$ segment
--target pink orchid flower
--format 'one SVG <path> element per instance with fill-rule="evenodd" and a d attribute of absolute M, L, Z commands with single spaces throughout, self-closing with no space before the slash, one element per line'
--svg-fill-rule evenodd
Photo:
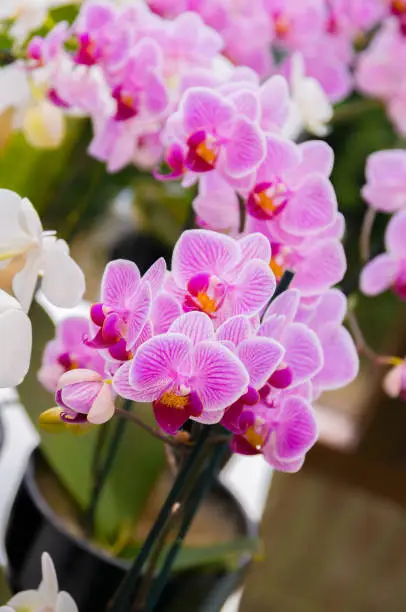
<path fill-rule="evenodd" d="M 366 167 L 366 184 L 362 190 L 362 195 L 369 205 L 377 210 L 391 213 L 406 207 L 406 151 L 401 149 L 394 149 L 390 150 L 384 150 L 375 152 L 368 157 Z"/>
<path fill-rule="evenodd" d="M 196 87 L 188 90 L 181 99 L 179 110 L 169 120 L 166 135 L 169 145 L 167 156 L 168 163 L 177 158 L 182 150 L 184 170 L 197 174 L 205 173 L 217 168 L 222 175 L 236 179 L 246 176 L 258 167 L 265 155 L 265 143 L 263 134 L 258 125 L 239 112 L 236 104 L 221 93 L 204 87 Z M 179 176 L 180 163 L 176 161 L 176 166 L 168 177 L 173 178 Z"/>
<path fill-rule="evenodd" d="M 88 422 L 94 424 L 100 424 L 104 423 L 113 417 L 115 411 L 113 390 L 111 385 L 97 372 L 87 369 L 77 369 L 65 373 L 59 380 L 56 392 L 56 402 L 62 409 L 61 418 L 68 423 L 83 423 Z"/>
<path fill-rule="evenodd" d="M 189 418 L 204 423 L 219 422 L 226 408 L 247 391 L 249 377 L 243 364 L 233 352 L 215 340 L 213 324 L 209 317 L 202 312 L 185 313 L 175 321 L 166 334 L 155 336 L 140 346 L 132 362 L 122 365 L 114 377 L 113 382 L 115 390 L 121 395 L 137 401 L 152 401 L 155 417 L 160 427 L 169 434 L 174 434 Z"/>
<path fill-rule="evenodd" d="M 313 446 L 317 439 L 317 425 L 315 415 L 310 405 L 302 397 L 281 394 L 277 400 L 265 394 L 261 402 L 253 408 L 248 407 L 240 414 L 239 423 L 240 433 L 235 434 L 230 445 L 234 452 L 249 455 L 262 453 L 266 461 L 276 469 L 288 472 L 296 472 L 302 466 L 306 452 Z"/>
<path fill-rule="evenodd" d="M 383 387 L 385 391 L 390 397 L 395 398 L 399 398 L 406 402 L 406 373 L 405 360 L 398 365 L 394 366 L 387 374 L 384 379 L 383 383 Z"/>
<path fill-rule="evenodd" d="M 184 311 L 203 311 L 218 323 L 233 315 L 242 314 L 252 316 L 260 312 L 275 291 L 275 278 L 269 266 L 271 255 L 269 243 L 265 237 L 258 234 L 253 234 L 238 241 L 230 237 L 206 230 L 188 230 L 183 233 L 174 248 L 172 264 L 172 275 L 176 285 L 184 293 L 183 304 Z"/>
<path fill-rule="evenodd" d="M 95 371 L 102 375 L 104 374 L 104 361 L 100 354 L 93 349 L 89 347 L 83 342 L 83 338 L 89 333 L 89 320 L 84 317 L 71 317 L 60 322 L 56 328 L 56 337 L 47 344 L 44 351 L 41 367 L 37 376 L 42 385 L 50 392 L 55 392 L 60 378 L 65 372 L 76 369 L 90 369 Z"/>
<path fill-rule="evenodd" d="M 278 136 L 269 134 L 266 139 L 267 143 L 266 157 L 257 172 L 254 186 L 247 199 L 247 210 L 249 214 L 259 219 L 270 221 L 284 232 L 300 236 L 317 233 L 335 223 L 337 212 L 337 202 L 334 190 L 328 178 L 332 165 L 333 153 L 326 143 L 311 141 L 299 146 Z"/>
<path fill-rule="evenodd" d="M 101 302 L 92 305 L 90 315 L 96 332 L 93 338 L 86 340 L 87 345 L 99 349 L 108 349 L 111 357 L 123 361 L 131 357 L 131 351 L 137 340 L 146 322 L 150 312 L 152 296 L 156 295 L 163 283 L 166 267 L 164 260 L 160 259 L 148 270 L 142 279 L 137 266 L 133 262 L 125 260 L 118 260 L 111 262 L 107 265 L 102 279 L 101 296 Z"/>
<path fill-rule="evenodd" d="M 366 264 L 361 273 L 360 280 L 360 287 L 362 292 L 369 296 L 375 296 L 391 288 L 401 299 L 406 300 L 406 244 L 405 240 L 406 232 L 406 211 L 400 211 L 393 216 L 389 222 L 386 230 L 385 239 L 386 253 L 381 254 L 374 258 Z"/>

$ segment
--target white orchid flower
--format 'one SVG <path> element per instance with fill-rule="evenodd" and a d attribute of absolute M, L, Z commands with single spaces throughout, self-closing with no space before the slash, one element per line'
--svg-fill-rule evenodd
<path fill-rule="evenodd" d="M 67 592 L 63 591 L 58 592 L 58 582 L 54 566 L 51 558 L 48 553 L 43 553 L 42 558 L 42 580 L 38 590 L 28 590 L 17 594 L 11 598 L 7 605 L 0 607 L 0 612 L 79 612 L 76 604 L 73 599 Z"/>
<path fill-rule="evenodd" d="M 0 188 L 0 267 L 4 267 L 13 262 L 22 267 L 14 276 L 12 283 L 13 292 L 27 313 L 37 285 L 38 277 L 42 277 L 41 288 L 46 298 L 54 305 L 66 308 L 75 307 L 82 298 L 85 288 L 85 282 L 83 273 L 79 267 L 69 255 L 69 247 L 65 241 L 57 239 L 54 232 L 44 232 L 42 225 L 37 213 L 29 200 L 20 198 L 16 193 Z"/>
<path fill-rule="evenodd" d="M 66 130 L 66 123 L 64 114 L 62 110 L 46 99 L 46 92 L 48 88 L 47 77 L 47 67 L 35 72 L 35 77 L 40 77 L 38 82 L 34 82 L 34 73 L 28 73 L 23 63 L 15 62 L 0 69 L 0 89 L 1 93 L 0 106 L 0 114 L 12 110 L 10 130 L 21 130 L 28 143 L 35 148 L 50 149 L 58 148 L 64 139 Z"/>
<path fill-rule="evenodd" d="M 290 76 L 291 98 L 291 104 L 290 115 L 283 129 L 285 136 L 293 138 L 297 137 L 303 129 L 319 137 L 324 136 L 328 133 L 328 124 L 331 120 L 333 116 L 333 109 L 327 95 L 318 81 L 314 78 L 306 75 L 303 56 L 299 53 L 294 53 L 291 59 L 291 72 Z"/>
<path fill-rule="evenodd" d="M 31 323 L 27 315 L 22 309 L 17 300 L 4 291 L 0 289 L 0 345 L 1 349 L 0 364 L 0 388 L 4 388 L 16 386 L 21 383 L 27 373 L 30 363 L 32 340 L 32 336 Z"/>
<path fill-rule="evenodd" d="M 68 3 L 74 3 L 76 0 L 0 0 L 0 20 L 14 20 L 9 32 L 11 37 L 22 43 L 32 31 L 40 27 L 46 21 L 49 9 Z"/>

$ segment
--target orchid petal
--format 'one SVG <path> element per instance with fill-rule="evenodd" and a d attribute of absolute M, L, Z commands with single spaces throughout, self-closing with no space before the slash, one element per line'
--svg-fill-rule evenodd
<path fill-rule="evenodd" d="M 352 337 L 346 329 L 341 326 L 337 328 L 336 323 L 332 323 L 324 326 L 319 332 L 318 335 L 322 347 L 324 358 L 324 363 L 321 369 L 312 380 L 313 384 L 324 389 L 337 389 L 346 385 L 353 381 L 356 377 L 359 369 L 359 358 Z"/>
<path fill-rule="evenodd" d="M 323 240 L 314 247 L 307 255 L 304 261 L 297 267 L 295 276 L 292 282 L 292 287 L 299 289 L 304 296 L 322 293 L 326 289 L 342 280 L 346 269 L 346 259 L 343 247 L 339 241 L 335 240 Z"/>
<path fill-rule="evenodd" d="M 236 121 L 232 139 L 224 148 L 225 160 L 224 172 L 234 178 L 241 178 L 247 175 L 258 167 L 265 157 L 265 140 L 260 128 L 244 117 L 240 116 Z"/>
<path fill-rule="evenodd" d="M 0 313 L 0 344 L 2 353 L 0 369 L 0 388 L 12 387 L 20 384 L 28 372 L 30 362 L 32 342 L 32 333 L 30 320 L 22 310 L 17 308 L 13 308 Z M 0 302 L 3 293 L 4 292 L 0 291 Z"/>
<path fill-rule="evenodd" d="M 125 260 L 116 260 L 107 264 L 103 277 L 101 285 L 101 295 L 102 301 L 109 306 L 118 308 L 126 307 L 126 300 L 132 297 L 139 285 L 140 281 L 140 274 L 137 266 L 133 262 Z"/>
<path fill-rule="evenodd" d="M 267 264 L 259 260 L 254 260 L 247 263 L 242 272 L 234 288 L 233 299 L 233 315 L 243 314 L 251 316 L 259 312 L 266 304 L 272 296 L 276 287 L 276 281 L 273 273 Z"/>
<path fill-rule="evenodd" d="M 184 126 L 187 133 L 189 134 L 202 129 L 212 133 L 220 128 L 223 130 L 229 131 L 234 118 L 235 111 L 233 107 L 232 103 L 222 98 L 219 94 L 212 90 L 200 87 L 196 87 L 186 92 L 181 105 L 181 112 L 184 118 Z"/>
<path fill-rule="evenodd" d="M 85 280 L 83 272 L 75 261 L 67 254 L 64 241 L 59 240 L 46 248 L 44 243 L 45 257 L 43 275 L 41 286 L 42 291 L 49 301 L 54 305 L 66 308 L 70 308 L 78 305 L 83 296 L 85 289 Z"/>
<path fill-rule="evenodd" d="M 317 439 L 318 431 L 314 412 L 306 402 L 300 398 L 296 397 L 288 397 L 283 404 L 283 410 L 277 431 L 275 447 L 277 458 L 281 460 L 291 460 L 301 458 L 305 452 L 311 448 Z"/>
<path fill-rule="evenodd" d="M 158 292 L 162 287 L 164 280 L 166 272 L 166 264 L 165 259 L 161 257 L 147 270 L 143 276 L 142 281 L 144 282 L 148 282 L 151 290 L 152 297 L 155 297 Z"/>
<path fill-rule="evenodd" d="M 337 213 L 337 202 L 334 190 L 329 180 L 320 175 L 314 174 L 308 176 L 300 187 L 290 198 L 288 204 L 284 210 L 281 219 L 281 225 L 284 230 L 299 235 L 307 235 L 310 233 L 316 233 L 325 228 L 333 224 Z"/>
<path fill-rule="evenodd" d="M 214 339 L 214 333 L 213 324 L 210 318 L 205 313 L 199 312 L 189 312 L 177 318 L 168 330 L 169 333 L 179 333 L 188 337 L 194 345 L 201 341 Z"/>
<path fill-rule="evenodd" d="M 217 330 L 216 335 L 216 339 L 221 342 L 230 342 L 234 345 L 237 346 L 243 341 L 249 338 L 252 332 L 251 324 L 247 316 L 239 315 L 230 318 L 221 325 Z"/>
<path fill-rule="evenodd" d="M 387 227 L 385 237 L 385 243 L 387 251 L 399 258 L 406 258 L 406 211 L 402 211 L 395 214 L 390 220 Z"/>
<path fill-rule="evenodd" d="M 171 295 L 167 293 L 161 293 L 154 298 L 152 305 L 151 318 L 153 325 L 154 333 L 157 335 L 167 332 L 171 325 L 175 320 L 182 313 L 182 309 L 178 301 Z"/>
<path fill-rule="evenodd" d="M 360 290 L 366 295 L 371 296 L 375 296 L 388 289 L 394 282 L 398 273 L 399 265 L 398 261 L 393 257 L 385 253 L 380 255 L 379 255 L 366 264 L 360 275 Z"/>
<path fill-rule="evenodd" d="M 282 343 L 286 350 L 284 361 L 291 369 L 293 374 L 293 384 L 298 384 L 310 378 L 320 371 L 323 365 L 323 353 L 317 335 L 305 325 L 301 323 L 290 323 L 283 334 Z"/>
<path fill-rule="evenodd" d="M 282 345 L 275 341 L 264 337 L 258 337 L 243 341 L 238 348 L 238 356 L 244 365 L 249 375 L 250 381 L 250 385 L 256 389 L 263 387 L 271 375 L 280 363 L 284 355 L 285 351 Z"/>
<path fill-rule="evenodd" d="M 131 351 L 135 344 L 147 320 L 151 306 L 151 290 L 148 283 L 143 283 L 136 294 L 128 302 L 129 315 L 128 319 L 127 338 L 127 350 Z"/>
<path fill-rule="evenodd" d="M 102 386 L 88 414 L 87 420 L 91 423 L 97 425 L 105 423 L 113 417 L 115 412 L 115 408 L 111 386 L 105 383 Z"/>

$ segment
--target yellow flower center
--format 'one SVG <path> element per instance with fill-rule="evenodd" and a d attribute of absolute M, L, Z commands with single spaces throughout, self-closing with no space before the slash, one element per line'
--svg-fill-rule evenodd
<path fill-rule="evenodd" d="M 178 409 L 176 410 L 181 410 L 185 409 L 188 404 L 188 395 L 182 396 L 167 392 L 165 392 L 161 398 L 160 401 L 168 407 Z"/>
<path fill-rule="evenodd" d="M 267 195 L 266 191 L 263 191 L 257 194 L 256 195 L 256 199 L 257 203 L 260 207 L 266 211 L 271 212 L 275 212 L 277 208 L 277 207 L 274 203 L 273 199 L 268 195 Z"/>
<path fill-rule="evenodd" d="M 207 295 L 207 293 L 203 292 L 199 292 L 197 296 L 197 299 L 201 308 L 201 310 L 207 314 L 212 314 L 217 311 L 217 304 L 215 300 Z"/>
<path fill-rule="evenodd" d="M 277 280 L 279 280 L 282 278 L 284 271 L 282 264 L 278 263 L 278 262 L 276 258 L 272 258 L 269 264 L 269 266 L 273 272 Z"/>
<path fill-rule="evenodd" d="M 277 36 L 282 37 L 286 35 L 289 32 L 290 26 L 289 18 L 285 15 L 281 14 L 282 15 L 279 15 L 275 18 L 274 23 L 275 32 Z"/>
<path fill-rule="evenodd" d="M 392 0 L 392 10 L 399 14 L 406 13 L 406 0 Z"/>
<path fill-rule="evenodd" d="M 196 151 L 199 156 L 200 157 L 208 163 L 210 164 L 214 164 L 216 160 L 216 154 L 214 150 L 208 146 L 207 142 L 205 141 L 204 141 L 197 146 Z"/>
<path fill-rule="evenodd" d="M 264 440 L 260 434 L 252 427 L 250 427 L 244 435 L 244 436 L 251 446 L 258 450 L 261 449 L 264 443 Z"/>

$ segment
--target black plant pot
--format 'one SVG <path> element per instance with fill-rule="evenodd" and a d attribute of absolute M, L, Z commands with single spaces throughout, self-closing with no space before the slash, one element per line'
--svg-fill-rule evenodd
<path fill-rule="evenodd" d="M 50 554 L 55 564 L 60 588 L 69 592 L 75 600 L 80 612 L 104 612 L 129 566 L 127 562 L 112 557 L 82 539 L 71 534 L 43 497 L 36 484 L 35 475 L 36 466 L 43 460 L 38 450 L 33 453 L 11 510 L 6 533 L 5 544 L 8 557 L 8 575 L 10 586 L 14 592 L 38 587 L 41 577 L 41 555 L 45 550 Z M 231 572 L 222 567 L 199 569 L 178 572 L 171 577 L 155 609 L 158 612 L 217 612 L 227 598 L 235 589 L 250 560 L 246 555 L 241 561 L 239 570 Z M 216 496 L 227 516 L 233 516 L 237 524 L 241 537 L 256 536 L 256 528 L 249 520 L 240 505 L 226 488 L 217 483 L 210 494 Z"/>

